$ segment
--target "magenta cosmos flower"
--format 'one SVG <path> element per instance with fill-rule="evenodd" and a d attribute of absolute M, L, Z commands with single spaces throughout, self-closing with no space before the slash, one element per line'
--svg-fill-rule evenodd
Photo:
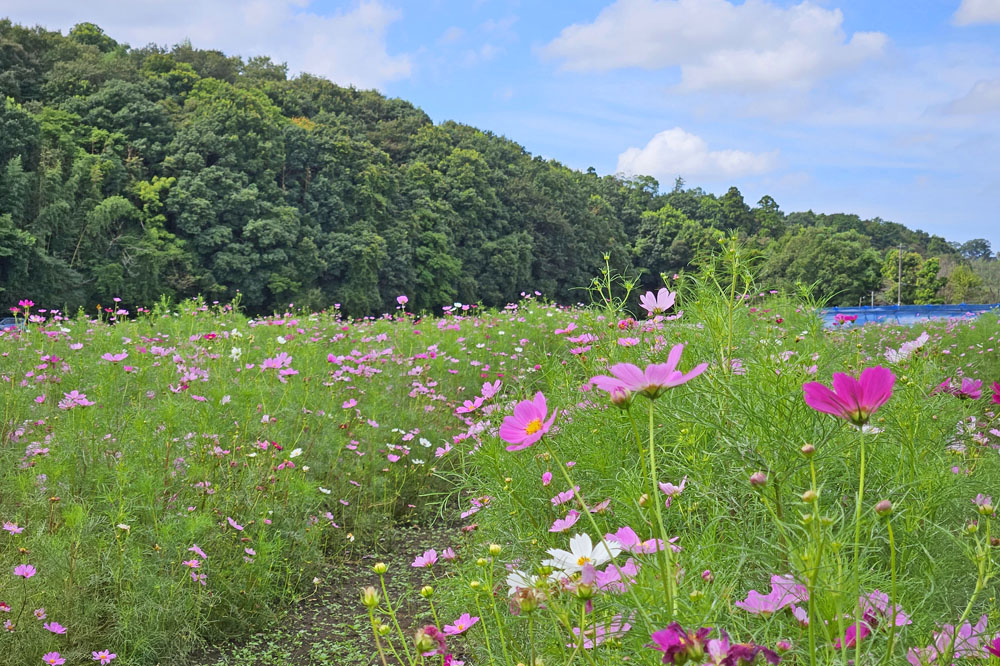
<path fill-rule="evenodd" d="M 50 652 L 42 655 L 42 660 L 45 664 L 53 666 L 60 666 L 66 663 L 66 659 L 62 657 L 59 652 Z"/>
<path fill-rule="evenodd" d="M 699 364 L 687 373 L 682 373 L 677 369 L 684 346 L 683 344 L 677 344 L 671 350 L 665 363 L 649 365 L 643 370 L 633 364 L 625 363 L 615 364 L 609 368 L 611 376 L 599 375 L 592 378 L 590 382 L 613 397 L 624 394 L 628 396 L 637 392 L 654 399 L 670 388 L 686 383 L 703 372 L 708 367 L 706 363 Z"/>
<path fill-rule="evenodd" d="M 515 406 L 513 415 L 506 416 L 499 430 L 499 437 L 510 444 L 506 447 L 506 451 L 518 451 L 529 447 L 541 439 L 550 429 L 559 410 L 554 410 L 552 416 L 546 421 L 548 414 L 546 400 L 542 392 L 538 392 L 532 400 L 523 400 Z"/>
<path fill-rule="evenodd" d="M 652 291 L 647 291 L 644 295 L 640 296 L 640 306 L 647 311 L 647 316 L 652 316 L 663 313 L 673 306 L 676 298 L 676 293 L 670 292 L 667 288 L 663 287 L 654 295 Z"/>
<path fill-rule="evenodd" d="M 842 373 L 833 373 L 833 390 L 820 382 L 810 382 L 803 384 L 805 402 L 815 410 L 845 419 L 859 427 L 867 423 L 871 415 L 891 397 L 896 376 L 888 369 L 881 366 L 864 369 L 858 378 Z"/>

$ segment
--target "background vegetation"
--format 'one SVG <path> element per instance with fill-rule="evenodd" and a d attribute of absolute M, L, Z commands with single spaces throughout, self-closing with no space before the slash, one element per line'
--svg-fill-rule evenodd
<path fill-rule="evenodd" d="M 410 293 L 414 311 L 459 301 L 501 305 L 534 288 L 561 302 L 575 302 L 608 251 L 618 266 L 644 269 L 643 287 L 657 287 L 661 274 L 679 272 L 729 230 L 737 231 L 764 265 L 764 278 L 778 286 L 815 282 L 835 303 L 853 305 L 884 289 L 894 303 L 899 246 L 903 248 L 903 302 L 999 301 L 996 259 L 987 241 L 978 238 L 962 245 L 890 222 L 847 214 L 785 213 L 769 195 L 750 206 L 735 186 L 720 197 L 688 186 L 679 178 L 668 191 L 650 177 L 625 178 L 575 170 L 533 156 L 511 140 L 452 121 L 436 125 L 412 104 L 305 74 L 289 79 L 286 68 L 263 57 L 246 60 L 185 44 L 134 48 L 117 42 L 93 24 L 79 24 L 67 34 L 0 22 L 0 292 L 7 301 L 25 297 L 68 310 L 119 299 L 148 305 L 162 295 L 178 299 L 199 294 L 226 302 L 238 292 L 249 312 L 269 312 L 294 303 L 318 309 L 336 301 L 351 316 L 390 310 L 396 294 Z"/>

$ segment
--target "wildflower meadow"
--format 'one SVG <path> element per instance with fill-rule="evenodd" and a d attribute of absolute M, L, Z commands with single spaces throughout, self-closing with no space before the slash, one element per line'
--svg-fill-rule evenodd
<path fill-rule="evenodd" d="M 408 311 L 410 295 L 399 295 L 395 311 L 376 318 L 346 318 L 335 304 L 320 313 L 289 306 L 269 317 L 247 317 L 237 303 L 113 304 L 69 314 L 24 300 L 11 309 L 19 324 L 0 333 L 0 652 L 10 664 L 237 664 L 223 653 L 203 661 L 207 648 L 279 625 L 289 609 L 334 584 L 352 600 L 342 612 L 363 646 L 359 653 L 285 662 L 417 666 L 846 664 L 1000 664 L 1000 617 L 994 496 L 1000 498 L 1000 323 L 996 314 L 910 326 L 858 325 L 845 316 L 826 329 L 808 291 L 777 291 L 759 282 L 740 245 L 731 240 L 698 272 L 665 277 L 663 288 L 638 294 L 631 282 L 607 268 L 573 306 L 558 305 L 533 292 L 498 311 L 460 303 L 435 313 Z M 404 535 L 433 528 L 433 541 L 415 550 Z M 329 580 L 331 562 L 355 578 Z"/>

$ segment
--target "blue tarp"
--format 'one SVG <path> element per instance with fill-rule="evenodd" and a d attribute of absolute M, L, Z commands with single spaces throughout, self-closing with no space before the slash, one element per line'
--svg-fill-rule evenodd
<path fill-rule="evenodd" d="M 970 318 L 992 310 L 1000 315 L 1000 304 L 987 305 L 969 304 L 959 304 L 955 305 L 908 305 L 894 306 L 832 307 L 821 310 L 820 315 L 828 327 L 834 325 L 835 314 L 855 315 L 859 318 L 851 325 L 860 325 L 873 322 L 880 323 L 912 324 L 935 319 L 949 319 Z"/>

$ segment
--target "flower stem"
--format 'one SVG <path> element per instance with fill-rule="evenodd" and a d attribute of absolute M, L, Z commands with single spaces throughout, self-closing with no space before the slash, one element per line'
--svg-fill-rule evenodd
<path fill-rule="evenodd" d="M 859 555 L 862 512 L 861 513 L 864 491 L 866 457 L 865 440 L 863 432 L 859 430 L 860 444 L 860 458 L 859 481 L 856 504 L 855 517 L 855 528 L 853 558 L 854 572 L 854 597 L 855 609 L 854 613 L 855 641 L 855 664 L 860 664 L 861 632 L 860 622 L 861 610 L 860 598 L 861 594 L 860 583 L 860 560 Z M 846 645 L 846 634 L 843 640 Z"/>
<path fill-rule="evenodd" d="M 657 474 L 655 455 L 654 404 L 651 399 L 649 407 L 649 444 L 651 487 L 650 501 L 653 502 L 658 527 L 663 544 L 661 562 L 664 590 L 671 619 L 675 617 L 678 610 L 677 606 L 675 569 L 673 565 L 673 552 L 664 526 L 659 499 L 656 492 Z"/>

